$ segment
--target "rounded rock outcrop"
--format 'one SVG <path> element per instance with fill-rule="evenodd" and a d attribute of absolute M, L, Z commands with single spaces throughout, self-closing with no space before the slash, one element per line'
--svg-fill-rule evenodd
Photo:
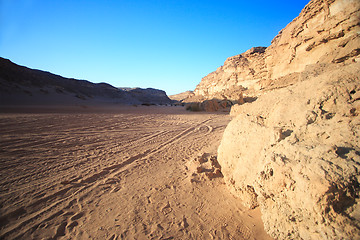
<path fill-rule="evenodd" d="M 237 116 L 231 121 L 225 131 L 218 152 L 218 159 L 226 182 L 231 191 L 240 198 L 249 208 L 260 207 L 266 231 L 277 239 L 355 239 L 360 236 L 360 147 L 360 121 L 359 110 L 360 98 L 353 97 L 360 91 L 359 63 L 340 66 L 332 64 L 324 66 L 321 75 L 310 70 L 303 72 L 301 81 L 290 87 L 269 91 L 258 98 L 254 103 L 238 105 L 236 112 Z"/>

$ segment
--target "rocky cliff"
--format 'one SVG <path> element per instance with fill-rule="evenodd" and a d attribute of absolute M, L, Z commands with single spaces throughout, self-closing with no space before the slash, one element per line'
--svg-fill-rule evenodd
<path fill-rule="evenodd" d="M 245 104 L 235 107 L 236 116 L 227 127 L 218 151 L 218 160 L 229 189 L 250 208 L 260 207 L 266 231 L 277 239 L 356 239 L 360 234 L 360 115 L 360 63 L 344 65 L 331 64 L 327 66 L 306 69 L 301 75 L 301 81 L 291 86 L 268 91 L 251 104 Z"/>
<path fill-rule="evenodd" d="M 167 95 L 165 91 L 157 89 L 151 88 L 145 88 L 147 89 L 139 88 L 127 88 L 125 91 L 133 98 L 139 103 L 144 104 L 160 104 L 162 105 L 167 104 L 171 104 L 171 100 Z M 133 101 L 132 105 L 133 104 L 138 104 Z"/>
<path fill-rule="evenodd" d="M 275 37 L 271 46 L 254 58 L 247 53 L 241 55 L 263 63 L 260 73 L 252 72 L 246 80 L 237 81 L 236 87 L 240 86 L 244 88 L 241 92 L 232 86 L 228 86 L 233 93 L 254 94 L 257 98 L 255 102 L 232 106 L 231 113 L 234 117 L 226 129 L 217 154 L 228 188 L 250 208 L 260 207 L 266 231 L 276 239 L 359 239 L 360 233 L 360 80 L 360 2 L 353 0 L 313 0 L 304 9 L 301 14 Z M 211 98 L 217 94 L 226 91 L 226 87 L 206 91 L 205 87 L 210 85 L 210 75 L 205 78 L 209 81 L 206 85 L 205 81 L 198 85 L 196 92 L 206 98 Z M 224 69 L 229 69 L 231 58 L 212 75 L 226 76 Z M 215 79 L 221 86 L 226 86 L 229 77 Z M 254 63 L 240 67 L 247 70 Z M 251 85 L 242 86 L 242 82 L 249 83 L 250 78 Z"/>
<path fill-rule="evenodd" d="M 168 97 L 172 100 L 176 101 L 181 102 L 185 99 L 190 97 L 193 96 L 193 91 L 187 91 L 177 94 L 171 95 Z"/>
<path fill-rule="evenodd" d="M 265 56 L 265 60 L 269 79 L 277 79 L 292 73 L 302 72 L 307 65 L 311 64 L 330 63 L 330 62 L 337 63 L 343 62 L 360 54 L 359 21 L 360 21 L 359 4 L 359 0 L 312 0 L 302 11 L 298 17 L 296 18 L 274 38 L 271 45 L 267 50 Z"/>
<path fill-rule="evenodd" d="M 206 99 L 220 99 L 237 100 L 240 91 L 246 96 L 256 97 L 262 94 L 263 90 L 270 88 L 282 87 L 298 81 L 299 73 L 303 71 L 307 65 L 313 64 L 330 63 L 339 63 L 353 59 L 360 54 L 359 21 L 359 0 L 312 0 L 302 11 L 299 16 L 290 23 L 273 39 L 272 43 L 268 48 L 260 47 L 256 47 L 249 50 L 242 54 L 228 58 L 223 65 L 215 71 L 204 77 L 194 91 L 195 96 L 189 99 L 189 101 L 202 101 Z"/>
<path fill-rule="evenodd" d="M 266 47 L 254 47 L 242 54 L 231 57 L 226 60 L 223 66 L 220 67 L 215 71 L 204 77 L 194 91 L 194 96 L 192 99 L 196 100 L 215 99 L 219 99 L 223 100 L 225 99 L 237 101 L 239 97 L 239 93 L 249 88 L 253 87 L 255 83 L 266 77 L 267 73 L 264 57 Z M 189 98 L 187 101 L 192 101 Z"/>
<path fill-rule="evenodd" d="M 47 72 L 27 68 L 13 63 L 9 60 L 0 57 L 0 105 L 48 105 L 57 104 L 66 105 L 111 104 L 115 103 L 126 104 L 170 104 L 171 101 L 164 91 L 155 89 L 142 89 L 138 88 L 132 89 L 119 89 L 106 83 L 99 83 L 95 84 L 85 80 L 79 80 L 66 78 Z"/>

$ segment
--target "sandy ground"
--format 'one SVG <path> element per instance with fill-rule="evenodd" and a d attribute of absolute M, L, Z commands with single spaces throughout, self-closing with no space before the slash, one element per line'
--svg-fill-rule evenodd
<path fill-rule="evenodd" d="M 0 113 L 0 239 L 270 239 L 264 231 L 259 211 L 246 209 L 241 202 L 230 194 L 221 177 L 214 173 L 217 166 L 216 152 L 224 130 L 231 118 L 226 114 L 190 113 L 179 107 L 128 107 L 105 112 L 87 108 L 84 112 L 64 110 L 56 112 L 41 110 L 34 111 L 42 113 Z"/>

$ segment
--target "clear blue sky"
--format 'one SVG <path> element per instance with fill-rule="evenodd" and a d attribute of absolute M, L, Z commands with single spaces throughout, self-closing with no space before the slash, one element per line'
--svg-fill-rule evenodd
<path fill-rule="evenodd" d="M 249 1 L 213 0 L 98 0 L 0 0 L 0 56 L 8 59 L 20 65 L 47 71 L 67 77 L 88 80 L 92 82 L 106 82 L 118 87 L 151 87 L 165 90 L 169 95 L 194 89 L 204 76 L 222 66 L 227 57 L 239 54 L 254 46 L 268 46 L 277 33 L 296 17 L 308 2 L 307 0 L 285 1 L 275 0 L 271 1 L 253 0 Z"/>

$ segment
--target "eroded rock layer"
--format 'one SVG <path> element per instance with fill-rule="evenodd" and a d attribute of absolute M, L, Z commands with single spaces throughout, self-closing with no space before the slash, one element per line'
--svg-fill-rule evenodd
<path fill-rule="evenodd" d="M 235 85 L 226 85 L 232 75 L 241 76 L 236 71 L 245 71 L 255 63 L 244 64 L 238 69 L 234 68 L 229 72 L 224 71 L 236 60 L 228 59 L 223 66 L 214 73 L 204 78 L 194 92 L 206 98 L 212 98 L 221 92 L 232 91 L 233 95 L 250 94 L 256 95 L 255 101 L 232 106 L 231 113 L 234 117 L 226 129 L 218 153 L 218 159 L 226 182 L 231 191 L 243 201 L 250 208 L 260 207 L 266 231 L 277 239 L 359 239 L 360 233 L 360 63 L 360 2 L 353 0 L 313 0 L 304 9 L 301 14 L 275 37 L 271 46 L 254 57 L 246 53 L 242 55 L 262 63 L 263 67 L 251 73 L 244 74 L 243 80 L 237 81 Z M 220 87 L 203 90 L 217 80 Z M 239 87 L 243 87 L 243 91 L 235 90 Z M 251 78 L 251 85 L 246 85 Z"/>
<path fill-rule="evenodd" d="M 273 39 L 272 43 L 268 48 L 262 47 L 256 47 L 249 50 L 242 54 L 228 58 L 223 65 L 213 72 L 203 78 L 194 91 L 195 96 L 191 97 L 188 101 L 202 101 L 206 99 L 220 99 L 237 100 L 240 91 L 246 96 L 250 96 L 254 97 L 262 94 L 263 90 L 290 85 L 297 81 L 300 73 L 305 70 L 306 65 L 326 63 L 341 63 L 358 57 L 360 53 L 360 15 L 359 8 L 360 2 L 357 0 L 312 0 L 302 11 L 299 16 L 290 23 Z"/>
<path fill-rule="evenodd" d="M 201 100 L 208 99 L 221 99 L 238 100 L 239 96 L 239 93 L 252 86 L 267 75 L 267 71 L 265 67 L 264 55 L 266 47 L 254 47 L 242 54 L 231 57 L 226 60 L 223 66 L 219 67 L 216 71 L 211 73 L 202 79 L 200 83 L 196 88 L 194 92 L 195 97 Z"/>
<path fill-rule="evenodd" d="M 343 66 L 330 65 L 323 68 L 320 73 L 311 69 L 302 74 L 302 81 L 287 88 L 277 89 L 266 93 L 253 103 L 239 106 L 232 110 L 237 112 L 237 116 L 227 127 L 218 151 L 218 159 L 227 183 L 231 190 L 251 208 L 260 206 L 266 230 L 275 238 L 284 239 L 354 239 L 359 236 L 360 210 L 359 198 L 360 182 L 360 116 L 360 80 L 359 75 L 360 63 Z"/>

